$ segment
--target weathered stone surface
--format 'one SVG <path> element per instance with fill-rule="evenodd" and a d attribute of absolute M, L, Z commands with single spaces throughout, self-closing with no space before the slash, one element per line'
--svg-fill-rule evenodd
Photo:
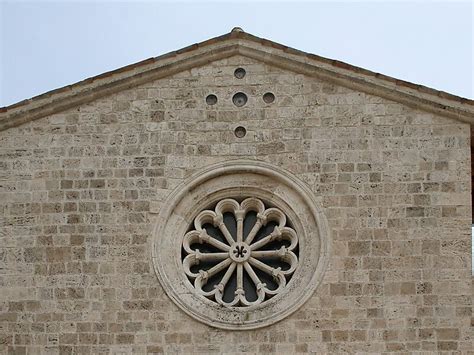
<path fill-rule="evenodd" d="M 450 351 L 467 354 L 473 347 L 472 318 L 470 168 L 470 125 L 417 110 L 388 100 L 262 64 L 241 55 L 214 62 L 102 98 L 93 102 L 0 132 L 0 350 L 6 353 L 192 353 L 254 352 L 303 353 Z M 249 331 L 219 331 L 194 320 L 180 310 L 165 294 L 154 273 L 151 257 L 153 228 L 157 215 L 170 192 L 190 175 L 205 166 L 238 158 L 267 161 L 291 172 L 307 184 L 322 204 L 332 237 L 328 272 L 310 300 L 291 316 L 267 328 Z M 232 94 L 245 91 L 249 99 L 240 109 L 232 105 Z M 232 133 L 237 126 L 245 126 L 248 135 L 239 139 Z M 248 71 L 244 79 L 236 79 L 232 74 L 238 66 Z M 275 93 L 276 101 L 267 105 L 261 97 L 265 92 Z M 205 97 L 213 92 L 218 98 L 217 105 L 206 106 Z"/>

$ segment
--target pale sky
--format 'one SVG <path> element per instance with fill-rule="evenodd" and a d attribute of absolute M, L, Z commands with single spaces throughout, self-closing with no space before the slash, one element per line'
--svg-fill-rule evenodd
<path fill-rule="evenodd" d="M 473 5 L 471 1 L 458 2 L 410 1 L 327 2 L 317 1 L 296 2 L 272 1 L 234 2 L 224 1 L 216 2 L 110 1 L 20 1 L 0 0 L 0 107 L 145 59 L 229 32 L 234 26 L 240 26 L 247 32 L 302 50 L 430 87 L 474 99 L 473 76 Z"/>

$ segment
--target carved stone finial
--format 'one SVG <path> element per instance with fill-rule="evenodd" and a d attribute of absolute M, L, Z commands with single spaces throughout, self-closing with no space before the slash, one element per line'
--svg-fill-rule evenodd
<path fill-rule="evenodd" d="M 244 32 L 244 30 L 240 27 L 234 27 L 231 31 L 232 33 L 239 32 Z"/>

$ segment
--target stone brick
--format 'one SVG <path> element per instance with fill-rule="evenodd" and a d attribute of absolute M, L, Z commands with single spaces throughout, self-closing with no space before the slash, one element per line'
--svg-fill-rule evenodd
<path fill-rule="evenodd" d="M 153 302 L 151 301 L 126 301 L 123 303 L 124 309 L 133 310 L 137 309 L 138 310 L 151 310 L 153 305 Z"/>
<path fill-rule="evenodd" d="M 347 291 L 347 285 L 345 284 L 331 284 L 330 287 L 330 294 L 334 296 L 342 296 L 346 295 Z"/>
<path fill-rule="evenodd" d="M 437 339 L 440 340 L 455 340 L 459 339 L 460 335 L 459 333 L 459 329 L 455 328 L 444 328 L 440 329 L 436 329 Z"/>
<path fill-rule="evenodd" d="M 457 342 L 449 341 L 438 341 L 437 344 L 437 349 L 440 351 L 444 351 L 457 350 L 458 348 L 458 344 Z"/>
<path fill-rule="evenodd" d="M 80 333 L 79 336 L 79 343 L 83 345 L 88 344 L 97 344 L 98 340 L 97 334 L 93 333 Z"/>
<path fill-rule="evenodd" d="M 27 354 L 26 347 L 22 346 L 8 346 L 8 354 L 15 355 L 25 355 Z"/>
<path fill-rule="evenodd" d="M 70 260 L 71 258 L 71 249 L 67 247 L 55 247 L 51 248 L 46 248 L 46 258 L 47 262 L 52 262 L 50 263 L 59 262 L 65 262 Z"/>
<path fill-rule="evenodd" d="M 354 256 L 368 255 L 371 251 L 371 243 L 369 242 L 349 242 L 348 245 L 349 251 L 349 255 Z"/>
<path fill-rule="evenodd" d="M 372 242 L 372 253 L 373 255 L 382 256 L 387 256 L 391 254 L 391 243 L 388 241 L 381 241 L 379 242 Z"/>
<path fill-rule="evenodd" d="M 147 353 L 150 354 L 160 354 L 164 353 L 163 347 L 162 346 L 152 345 L 151 346 L 147 346 Z"/>
<path fill-rule="evenodd" d="M 404 295 L 415 294 L 416 287 L 415 283 L 411 282 L 402 282 L 400 289 L 401 294 Z"/>
<path fill-rule="evenodd" d="M 124 333 L 122 334 L 117 334 L 116 337 L 117 344 L 133 344 L 135 336 L 132 334 Z"/>

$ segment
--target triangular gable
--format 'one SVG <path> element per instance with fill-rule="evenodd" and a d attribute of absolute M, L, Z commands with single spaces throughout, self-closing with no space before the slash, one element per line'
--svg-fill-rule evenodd
<path fill-rule="evenodd" d="M 95 100 L 102 97 L 187 70 L 204 65 L 210 62 L 238 55 L 246 56 L 270 65 L 330 82 L 401 103 L 411 107 L 469 123 L 474 123 L 474 101 L 422 86 L 376 73 L 338 61 L 303 52 L 244 32 L 239 28 L 235 28 L 229 33 L 158 57 L 152 58 L 69 85 L 0 109 L 0 131 Z"/>

